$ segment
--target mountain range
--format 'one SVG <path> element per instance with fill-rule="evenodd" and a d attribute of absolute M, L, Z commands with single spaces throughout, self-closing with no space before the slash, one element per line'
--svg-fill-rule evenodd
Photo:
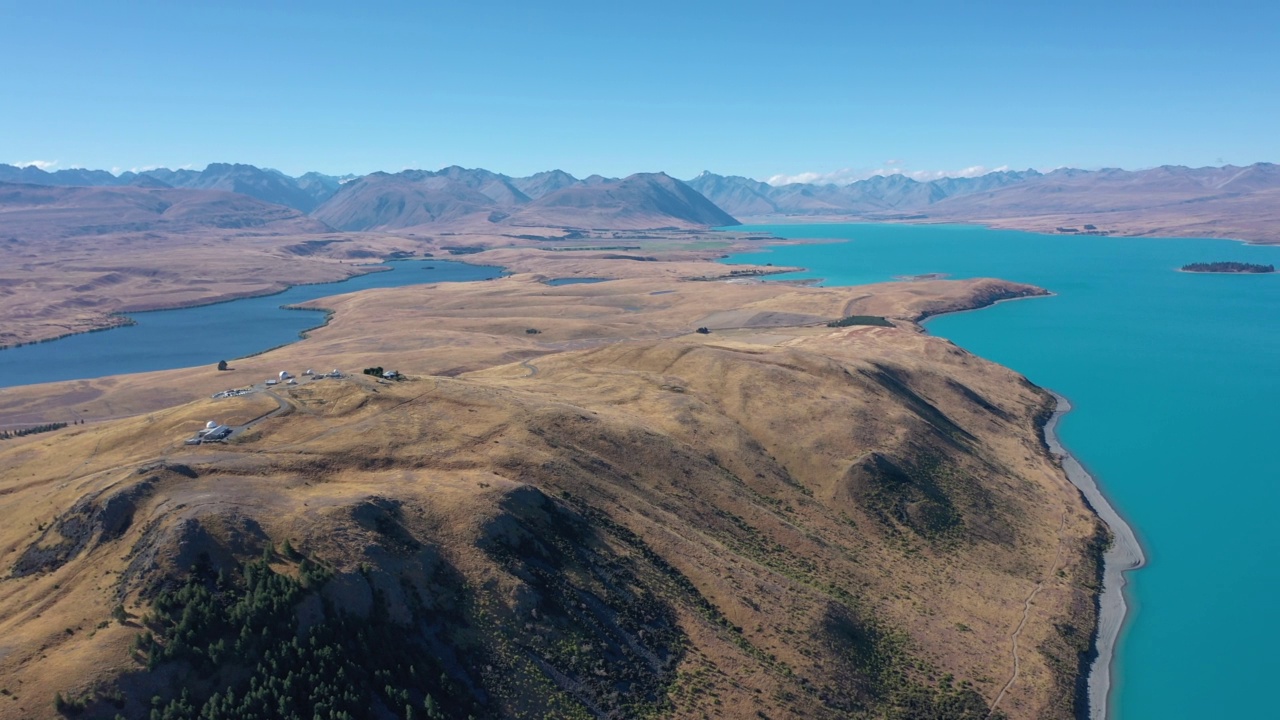
<path fill-rule="evenodd" d="M 1130 235 L 1233 238 L 1266 243 L 1280 243 L 1280 164 L 1257 163 L 1247 166 L 1202 167 L 1167 166 L 1135 171 L 1111 168 L 1094 171 L 1066 168 L 1044 173 L 1035 170 L 994 172 L 973 178 L 955 177 L 923 182 L 900 175 L 876 176 L 845 185 L 790 184 L 775 186 L 747 178 L 721 176 L 706 171 L 688 184 L 730 214 L 745 218 L 863 219 L 869 221 L 902 220 L 937 222 L 970 222 L 1042 232 L 1092 232 Z"/>
<path fill-rule="evenodd" d="M 334 176 L 313 172 L 294 178 L 277 171 L 243 164 L 214 163 L 202 170 L 160 168 L 117 175 L 101 170 L 69 169 L 51 172 L 0 164 L 0 183 L 55 186 L 127 186 L 232 192 L 295 209 L 338 230 L 392 230 L 448 224 L 474 230 L 488 225 L 628 229 L 734 225 L 737 217 L 863 218 L 873 220 L 995 221 L 1038 218 L 1020 225 L 1033 229 L 1053 229 L 1055 223 L 1111 224 L 1116 232 L 1135 234 L 1171 233 L 1237 237 L 1263 241 L 1280 241 L 1274 228 L 1280 217 L 1280 166 L 1271 163 L 1203 168 L 1167 166 L 1135 171 L 1110 168 L 1094 171 L 1066 168 L 1043 173 L 1032 169 L 921 181 L 900 174 L 876 176 L 844 185 L 791 183 L 777 186 L 748 178 L 705 172 L 684 183 L 663 173 L 641 173 L 621 179 L 593 175 L 582 180 L 558 169 L 518 178 L 486 170 L 450 166 L 437 171 L 413 170 L 357 176 Z"/>
<path fill-rule="evenodd" d="M 640 229 L 669 227 L 680 228 L 733 225 L 738 221 L 684 183 L 661 173 L 642 173 L 619 179 L 594 175 L 581 180 L 558 169 L 516 179 L 483 169 L 469 169 L 453 166 L 436 171 L 408 170 L 397 173 L 376 172 L 360 177 L 327 175 L 311 172 L 295 179 L 274 170 L 241 164 L 213 163 L 202 171 L 162 168 L 116 175 L 105 171 L 74 169 L 47 172 L 35 167 L 0 166 L 0 183 L 33 186 L 116 188 L 117 200 L 133 192 L 138 204 L 147 205 L 145 190 L 172 189 L 234 193 L 304 213 L 336 230 L 399 230 L 420 226 L 448 224 L 473 228 L 497 224 L 508 226 Z M 84 193 L 68 193 L 60 202 L 72 202 Z"/>
<path fill-rule="evenodd" d="M 5 238 L 19 240 L 102 236 L 159 232 L 167 234 L 199 233 L 306 234 L 328 231 L 322 223 L 294 209 L 263 201 L 245 194 L 216 190 L 196 190 L 130 185 L 106 187 L 63 187 L 0 183 L 0 225 Z"/>
<path fill-rule="evenodd" d="M 1129 171 L 1111 168 L 1094 171 L 1065 168 L 1043 173 L 1034 170 L 994 172 L 975 177 L 950 177 L 923 182 L 899 174 L 869 177 L 846 185 L 793 183 L 775 186 L 752 179 L 704 172 L 688 184 L 726 211 L 738 216 L 795 215 L 856 215 L 930 211 L 954 212 L 961 209 L 982 209 L 1048 212 L 1105 212 L 1187 200 L 1239 195 L 1280 188 L 1280 165 L 1259 163 L 1245 167 L 1232 166 L 1197 168 L 1163 166 L 1147 170 Z"/>
<path fill-rule="evenodd" d="M 116 175 L 104 170 L 66 169 L 48 172 L 34 166 L 20 167 L 0 163 L 0 182 L 52 186 L 128 186 L 214 190 L 238 193 L 271 203 L 309 212 L 334 193 L 343 182 L 353 176 L 336 177 L 313 172 L 294 178 L 274 170 L 243 164 L 213 163 L 203 170 L 156 168 L 137 172 L 129 171 Z"/>
<path fill-rule="evenodd" d="M 620 180 L 595 177 L 579 180 L 559 170 L 517 180 L 482 169 L 466 169 L 454 166 L 436 172 L 413 170 L 392 174 L 377 172 L 346 183 L 311 213 L 317 219 L 339 230 L 394 230 L 445 223 L 473 225 L 478 222 L 513 226 L 629 229 L 734 225 L 738 222 L 689 186 L 662 173 L 639 173 Z"/>

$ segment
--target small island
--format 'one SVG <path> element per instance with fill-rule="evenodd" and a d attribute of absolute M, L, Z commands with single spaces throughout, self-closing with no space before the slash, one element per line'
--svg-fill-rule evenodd
<path fill-rule="evenodd" d="M 1235 274 L 1242 273 L 1251 274 L 1274 273 L 1276 268 L 1270 264 L 1266 265 L 1247 263 L 1227 261 L 1223 262 L 1201 263 L 1193 263 L 1185 265 L 1180 269 L 1184 272 L 1211 273 L 1231 273 Z"/>

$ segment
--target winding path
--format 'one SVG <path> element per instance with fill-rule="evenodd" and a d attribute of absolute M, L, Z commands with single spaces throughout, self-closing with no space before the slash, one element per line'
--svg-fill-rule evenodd
<path fill-rule="evenodd" d="M 1020 634 L 1028 622 L 1032 604 L 1035 598 L 1042 590 L 1047 579 L 1053 576 L 1062 560 L 1062 554 L 1063 544 L 1061 539 L 1068 513 L 1065 509 L 1061 516 L 1058 534 L 1059 540 L 1054 562 L 1045 576 L 1037 583 L 1024 601 L 1022 618 L 1011 635 L 1011 651 L 1013 663 L 1013 669 L 1009 679 L 991 704 L 987 717 L 994 715 L 999 704 L 1018 678 L 1020 671 L 1019 642 Z"/>
<path fill-rule="evenodd" d="M 269 396 L 277 402 L 278 407 L 243 424 L 234 427 L 227 439 L 241 434 L 261 422 L 268 419 L 290 413 L 294 411 L 296 407 L 293 403 L 270 390 L 265 390 L 263 393 Z"/>

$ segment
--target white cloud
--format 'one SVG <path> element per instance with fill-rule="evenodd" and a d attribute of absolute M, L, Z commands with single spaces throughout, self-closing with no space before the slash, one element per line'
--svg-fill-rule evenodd
<path fill-rule="evenodd" d="M 10 163 L 10 164 L 20 168 L 35 166 L 38 169 L 46 171 L 58 165 L 59 161 L 55 160 L 51 161 L 41 160 L 32 160 L 28 161 L 21 161 Z"/>
<path fill-rule="evenodd" d="M 981 165 L 976 165 L 958 170 L 920 171 L 904 171 L 900 173 L 919 181 L 924 182 L 948 177 L 963 178 L 970 178 L 977 177 L 994 172 L 1003 172 L 1010 169 L 1007 165 L 992 168 Z M 878 172 L 874 174 L 897 174 L 901 171 Z"/>
<path fill-rule="evenodd" d="M 175 170 L 185 170 L 194 168 L 193 164 L 189 163 L 184 165 L 168 168 L 162 165 L 154 165 L 136 166 L 129 169 L 129 171 L 136 174 L 164 168 Z M 113 173 L 115 173 L 116 169 L 113 169 Z"/>
<path fill-rule="evenodd" d="M 777 174 L 765 180 L 770 185 L 777 186 L 794 183 L 811 184 L 828 184 L 845 185 L 875 176 L 901 175 L 920 182 L 927 182 L 949 177 L 970 178 L 1009 170 L 1008 166 L 989 167 L 982 165 L 976 165 L 957 170 L 910 170 L 900 167 L 902 160 L 888 160 L 883 163 L 882 167 L 857 169 L 845 168 L 830 172 L 805 172 L 794 174 Z"/>
<path fill-rule="evenodd" d="M 765 180 L 768 184 L 777 186 L 795 183 L 808 184 L 834 184 L 841 185 L 848 184 L 867 177 L 873 173 L 847 168 L 825 173 L 813 172 L 804 172 L 792 175 L 782 174 L 775 175 Z"/>

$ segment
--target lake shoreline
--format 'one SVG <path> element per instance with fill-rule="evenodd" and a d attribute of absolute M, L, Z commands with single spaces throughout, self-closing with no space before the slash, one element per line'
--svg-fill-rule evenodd
<path fill-rule="evenodd" d="M 1072 409 L 1070 402 L 1061 394 L 1047 390 L 1055 401 L 1054 411 L 1041 428 L 1047 450 L 1059 463 L 1066 477 L 1080 493 L 1089 508 L 1110 531 L 1111 541 L 1101 555 L 1102 586 L 1095 597 L 1097 617 L 1090 643 L 1090 651 L 1095 654 L 1083 679 L 1086 689 L 1087 705 L 1084 716 L 1091 720 L 1107 720 L 1110 714 L 1110 702 L 1113 683 L 1112 673 L 1120 634 L 1125 628 L 1129 604 L 1125 591 L 1127 584 L 1126 573 L 1141 568 L 1145 563 L 1145 556 L 1133 530 L 1106 497 L 1094 477 L 1065 447 L 1056 432 L 1060 418 Z M 1055 296 L 1053 292 L 1042 289 L 1044 293 L 995 298 L 967 308 L 924 313 L 914 318 L 915 324 L 928 333 L 926 325 L 929 320 L 946 315 L 976 312 L 1002 303 Z M 894 282 L 912 282 L 905 279 L 895 279 Z"/>
<path fill-rule="evenodd" d="M 365 272 L 354 273 L 344 278 L 330 281 L 300 282 L 286 285 L 279 289 L 270 289 L 260 292 L 248 291 L 240 293 L 233 293 L 208 299 L 144 309 L 129 309 L 110 312 L 104 317 L 111 318 L 119 318 L 121 322 L 92 327 L 45 338 L 0 346 L 1 351 L 60 340 L 66 338 L 84 334 L 108 331 L 138 324 L 133 315 L 208 307 L 244 300 L 268 297 L 283 294 L 296 287 L 300 287 L 345 282 L 369 274 L 393 270 L 385 262 L 358 266 L 357 267 L 372 268 Z"/>
<path fill-rule="evenodd" d="M 926 324 L 931 320 L 943 316 L 981 311 L 1004 303 L 1045 298 L 1056 297 L 1057 294 L 1039 287 L 1041 293 L 1013 295 L 1004 297 L 998 297 L 961 309 L 945 309 L 934 311 L 927 311 L 915 317 L 912 321 L 927 332 Z M 905 280 L 895 280 L 892 282 L 913 282 Z"/>
<path fill-rule="evenodd" d="M 990 230 L 1024 232 L 1055 237 L 1109 237 L 1131 239 L 1200 239 L 1233 241 L 1250 246 L 1273 247 L 1280 244 L 1276 239 L 1251 239 L 1235 236 L 1221 235 L 1183 234 L 1176 228 L 1165 228 L 1158 231 L 1140 230 L 1112 229 L 1104 233 L 1088 231 L 1075 233 L 1064 233 L 1054 232 L 1034 223 L 1018 223 L 1019 218 L 999 219 L 970 219 L 921 217 L 875 218 L 853 215 L 824 216 L 820 215 L 768 215 L 739 218 L 742 226 L 771 225 L 888 225 L 935 226 L 958 225 L 980 227 Z M 1011 223 L 1007 225 L 991 224 L 1006 221 Z M 806 240 L 809 238 L 788 238 L 788 240 Z"/>
<path fill-rule="evenodd" d="M 222 296 L 213 299 L 199 300 L 138 310 L 120 310 L 109 313 L 104 317 L 119 318 L 120 322 L 87 328 L 40 339 L 14 343 L 0 346 L 0 352 L 38 344 L 53 342 L 67 338 L 92 333 L 103 332 L 136 325 L 135 315 L 210 307 L 245 300 L 265 298 L 283 294 L 295 288 L 342 283 L 372 274 L 387 272 L 396 269 L 390 264 L 405 261 L 433 261 L 470 265 L 477 267 L 497 267 L 504 274 L 509 274 L 505 267 L 481 265 L 451 258 L 446 259 L 409 257 L 411 258 L 390 258 L 382 262 L 355 266 L 366 270 L 336 280 L 292 283 L 281 288 L 259 292 L 249 291 Z M 298 307 L 291 305 L 281 305 L 283 309 L 326 312 L 322 309 Z M 323 323 L 299 332 L 304 333 L 327 325 L 327 319 Z"/>
<path fill-rule="evenodd" d="M 1051 453 L 1058 458 L 1067 477 L 1079 490 L 1092 510 L 1109 528 L 1113 538 L 1103 554 L 1103 585 L 1098 598 L 1098 617 L 1092 644 L 1097 654 L 1089 670 L 1088 679 L 1089 719 L 1104 720 L 1109 716 L 1111 693 L 1113 684 L 1112 672 L 1119 638 L 1125 627 L 1128 616 L 1129 600 L 1126 593 L 1127 573 L 1142 568 L 1146 561 L 1145 554 L 1131 526 L 1112 505 L 1091 473 L 1066 449 L 1056 431 L 1060 419 L 1073 408 L 1067 397 L 1049 390 L 1056 402 L 1054 412 L 1043 428 L 1045 439 Z"/>
<path fill-rule="evenodd" d="M 1268 649 L 1276 638 L 1273 626 L 1240 629 L 1272 608 L 1277 571 L 1267 560 L 1280 552 L 1280 537 L 1266 529 L 1280 496 L 1269 454 L 1278 423 L 1269 400 L 1280 396 L 1280 377 L 1273 372 L 1280 354 L 1280 335 L 1268 331 L 1280 309 L 1273 281 L 1191 277 L 1178 269 L 1193 259 L 1231 258 L 1280 267 L 1280 247 L 1241 247 L 1237 238 L 1100 238 L 997 231 L 987 226 L 856 225 L 746 226 L 743 231 L 794 238 L 846 239 L 845 246 L 768 246 L 733 256 L 727 262 L 802 265 L 829 279 L 826 285 L 876 283 L 899 274 L 941 270 L 955 277 L 1001 277 L 1055 290 L 1061 297 L 1042 305 L 1012 305 L 988 314 L 942 319 L 926 329 L 1068 397 L 1078 412 L 1055 425 L 1056 439 L 1079 457 L 1057 459 L 1060 492 L 1087 494 L 1098 535 L 1087 544 L 1088 570 L 1071 580 L 1081 611 L 1098 617 L 1076 631 L 1069 666 L 1058 666 L 1080 680 L 1070 701 L 1082 718 L 1151 717 L 1253 717 L 1267 714 Z M 1203 643 L 1169 643 L 1186 628 L 1186 619 L 1194 616 Z M 1205 478 L 1223 478 L 1232 492 L 1202 493 Z M 1046 391 L 1037 426 L 1048 422 L 1057 401 Z M 1175 390 L 1184 386 L 1212 389 L 1184 396 Z M 1103 486 L 1095 493 L 1085 475 L 1089 470 Z M 1064 486 L 1068 470 L 1082 488 Z M 1222 554 L 1224 543 L 1241 551 Z M 1117 535 L 1108 549 L 1107 530 Z"/>
<path fill-rule="evenodd" d="M 298 342 L 331 322 L 332 311 L 310 303 L 323 297 L 338 296 L 373 288 L 486 279 L 510 274 L 503 266 L 432 258 L 395 258 L 386 262 L 360 265 L 357 273 L 335 281 L 296 283 L 285 287 L 197 301 L 175 303 L 174 307 L 112 313 L 112 326 L 82 329 L 39 341 L 18 344 L 0 349 L 1 389 L 52 382 L 78 380 L 201 365 L 223 359 L 245 359 Z M 314 319 L 285 320 L 283 316 L 318 312 Z M 243 322 L 262 320 L 263 332 L 252 332 Z M 183 343 L 176 343 L 158 333 L 181 337 L 192 333 Z M 97 357 L 98 363 L 86 364 L 76 358 Z M 431 268 L 431 272 L 422 272 L 419 267 Z M 119 335 L 129 329 L 133 334 Z"/>
<path fill-rule="evenodd" d="M 1094 657 L 1083 680 L 1087 689 L 1087 713 L 1082 716 L 1091 720 L 1106 720 L 1110 714 L 1111 689 L 1114 684 L 1112 674 L 1120 634 L 1125 628 L 1129 613 L 1129 600 L 1126 595 L 1127 573 L 1141 568 L 1145 563 L 1145 555 L 1130 524 L 1121 516 L 1103 492 L 1095 478 L 1064 445 L 1056 432 L 1060 419 L 1074 407 L 1065 396 L 1051 390 L 1046 390 L 1055 400 L 1054 410 L 1041 429 L 1049 452 L 1059 463 L 1068 480 L 1077 488 L 1089 508 L 1106 526 L 1111 535 L 1111 541 L 1102 554 L 1102 586 L 1095 598 L 1098 614 L 1090 645 Z M 992 303 L 967 309 L 938 313 L 916 320 L 923 329 L 927 320 L 945 315 L 980 311 L 1000 303 L 1031 299 L 1047 295 L 1026 296 L 1000 299 Z"/>

